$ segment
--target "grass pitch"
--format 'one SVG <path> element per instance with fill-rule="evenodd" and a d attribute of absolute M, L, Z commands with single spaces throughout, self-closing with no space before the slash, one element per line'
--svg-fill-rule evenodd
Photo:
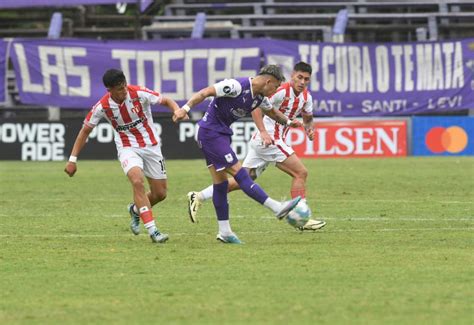
<path fill-rule="evenodd" d="M 246 245 L 237 246 L 220 244 L 215 239 L 217 226 L 211 201 L 200 210 L 200 224 L 191 224 L 187 218 L 186 192 L 208 186 L 210 178 L 203 161 L 168 161 L 169 197 L 153 209 L 160 229 L 170 234 L 170 241 L 163 245 L 153 245 L 145 234 L 134 236 L 128 230 L 129 219 L 126 207 L 131 198 L 131 189 L 117 161 L 79 161 L 77 174 L 71 179 L 63 172 L 64 163 L 0 162 L 0 324 L 51 323 L 99 324 L 103 323 L 276 324 L 472 324 L 474 315 L 473 282 L 474 158 L 436 158 L 305 160 L 309 172 L 308 199 L 314 217 L 326 220 L 328 224 L 323 230 L 312 233 L 299 233 L 282 221 L 275 220 L 267 210 L 238 192 L 229 195 L 232 227 Z M 258 181 L 271 196 L 278 199 L 288 198 L 290 179 L 275 168 L 269 168 Z"/>

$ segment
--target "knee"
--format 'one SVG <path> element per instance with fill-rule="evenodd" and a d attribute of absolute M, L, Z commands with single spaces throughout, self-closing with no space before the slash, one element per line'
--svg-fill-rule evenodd
<path fill-rule="evenodd" d="M 136 189 L 144 189 L 144 181 L 142 177 L 134 177 L 130 178 L 130 180 L 131 183 L 133 188 Z"/>
<path fill-rule="evenodd" d="M 162 201 L 166 199 L 167 195 L 167 194 L 166 190 L 162 190 L 157 192 L 152 192 L 151 197 L 150 203 L 153 205 L 157 204 L 157 203 Z"/>
<path fill-rule="evenodd" d="M 297 178 L 304 180 L 306 180 L 308 175 L 308 172 L 306 168 L 303 168 L 299 170 L 295 173 L 294 177 Z"/>

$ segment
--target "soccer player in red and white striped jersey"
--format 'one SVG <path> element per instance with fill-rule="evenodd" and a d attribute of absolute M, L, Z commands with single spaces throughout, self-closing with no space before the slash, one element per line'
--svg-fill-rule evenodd
<path fill-rule="evenodd" d="M 292 177 L 292 181 L 290 193 L 292 198 L 301 196 L 305 202 L 306 197 L 306 188 L 307 170 L 301 161 L 290 146 L 286 144 L 285 139 L 289 130 L 288 126 L 279 124 L 270 118 L 263 115 L 260 110 L 253 110 L 252 116 L 256 124 L 258 131 L 251 139 L 248 153 L 242 165 L 249 173 L 252 179 L 256 179 L 270 164 L 275 164 L 278 168 Z M 312 97 L 308 90 L 312 69 L 310 65 L 304 62 L 299 62 L 294 67 L 290 82 L 284 83 L 271 98 L 273 108 L 279 109 L 290 121 L 301 114 L 308 139 L 313 140 L 314 135 L 313 118 L 313 102 Z M 197 210 L 202 202 L 212 197 L 213 187 L 209 186 L 201 191 L 188 193 L 188 211 L 191 219 L 194 223 L 197 219 Z M 324 227 L 326 223 L 320 220 L 310 219 L 300 230 L 316 230 Z M 228 192 L 239 189 L 237 182 L 233 179 L 229 179 Z"/>
<path fill-rule="evenodd" d="M 115 131 L 114 135 L 120 163 L 132 186 L 134 203 L 130 204 L 128 208 L 131 216 L 131 230 L 137 236 L 140 231 L 140 219 L 142 220 L 153 242 L 165 242 L 169 235 L 160 233 L 156 226 L 152 212 L 152 206 L 165 199 L 167 188 L 167 179 L 164 161 L 161 151 L 159 135 L 153 123 L 151 105 L 159 104 L 167 107 L 173 112 L 180 108 L 175 101 L 147 88 L 133 85 L 127 85 L 126 79 L 122 71 L 115 69 L 109 69 L 103 76 L 103 82 L 108 91 L 93 107 L 85 119 L 83 126 L 76 139 L 69 160 L 66 165 L 65 172 L 71 177 L 75 174 L 77 167 L 77 157 L 86 143 L 88 136 L 103 117 L 111 124 Z M 151 191 L 146 192 L 144 182 L 146 176 Z"/>

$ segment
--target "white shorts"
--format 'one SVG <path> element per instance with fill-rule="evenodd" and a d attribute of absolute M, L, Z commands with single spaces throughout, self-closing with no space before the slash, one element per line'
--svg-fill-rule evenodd
<path fill-rule="evenodd" d="M 275 144 L 265 147 L 262 143 L 261 139 L 257 138 L 257 139 L 252 138 L 249 144 L 249 151 L 245 158 L 243 162 L 243 167 L 252 169 L 256 169 L 257 177 L 271 164 L 284 161 L 290 156 L 294 153 L 294 150 L 284 142 L 280 140 L 275 141 Z"/>
<path fill-rule="evenodd" d="M 138 167 L 143 170 L 145 176 L 154 179 L 167 179 L 164 159 L 162 155 L 160 145 L 156 145 L 154 146 L 150 146 L 137 148 L 133 147 L 123 147 L 118 149 L 118 159 L 120 162 L 124 173 L 127 174 L 130 169 L 134 167 Z"/>

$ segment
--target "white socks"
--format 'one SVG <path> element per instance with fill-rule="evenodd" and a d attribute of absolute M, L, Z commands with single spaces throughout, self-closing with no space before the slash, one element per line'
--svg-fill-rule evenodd
<path fill-rule="evenodd" d="M 199 201 L 205 201 L 211 199 L 212 199 L 213 195 L 213 185 L 211 185 L 209 186 L 198 193 L 197 196 Z"/>
<path fill-rule="evenodd" d="M 154 233 L 157 229 L 155 223 L 155 221 L 153 220 L 145 224 L 144 225 L 147 230 L 149 234 L 150 235 Z"/>
<path fill-rule="evenodd" d="M 233 234 L 231 228 L 230 229 L 230 224 L 229 220 L 218 220 L 219 229 L 219 233 L 222 235 L 226 236 L 232 234 Z"/>
<path fill-rule="evenodd" d="M 277 214 L 282 209 L 282 205 L 281 202 L 275 200 L 269 197 L 266 200 L 263 205 L 273 211 L 274 214 Z"/>

